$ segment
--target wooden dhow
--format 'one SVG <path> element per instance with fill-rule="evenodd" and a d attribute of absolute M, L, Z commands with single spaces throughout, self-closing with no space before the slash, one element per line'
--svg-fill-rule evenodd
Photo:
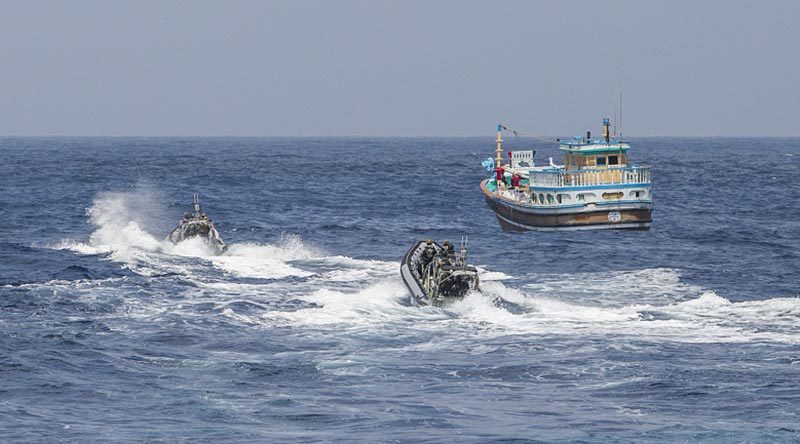
<path fill-rule="evenodd" d="M 611 136 L 609 118 L 603 119 L 604 137 L 592 139 L 590 131 L 586 136 L 559 142 L 564 156 L 564 165 L 555 165 L 552 160 L 545 166 L 536 166 L 533 159 L 536 151 L 516 151 L 509 153 L 509 163 L 502 163 L 502 131 L 506 128 L 498 124 L 496 144 L 496 159 L 488 159 L 483 163 L 492 173 L 492 177 L 482 180 L 480 187 L 488 205 L 496 215 L 503 231 L 623 229 L 648 230 L 652 222 L 653 197 L 649 166 L 629 163 L 628 154 L 630 147 L 629 143 Z"/>

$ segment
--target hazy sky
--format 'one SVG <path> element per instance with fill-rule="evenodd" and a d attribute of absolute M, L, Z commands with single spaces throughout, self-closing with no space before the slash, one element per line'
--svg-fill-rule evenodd
<path fill-rule="evenodd" d="M 538 135 L 566 136 L 598 129 L 602 115 L 613 114 L 617 93 L 622 90 L 626 135 L 800 135 L 800 1 L 301 1 L 0 1 L 0 135 L 238 135 L 339 136 L 492 135 L 498 121 Z"/>

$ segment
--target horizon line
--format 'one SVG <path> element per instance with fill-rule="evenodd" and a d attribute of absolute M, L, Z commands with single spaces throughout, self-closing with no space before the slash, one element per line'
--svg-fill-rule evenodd
<path fill-rule="evenodd" d="M 364 135 L 360 134 L 346 135 L 207 135 L 135 135 L 131 134 L 121 135 L 93 135 L 35 134 L 0 135 L 0 139 L 25 138 L 210 138 L 287 138 L 303 139 L 326 138 L 372 138 L 376 139 L 385 138 L 466 138 L 496 137 L 494 132 L 480 135 Z M 800 134 L 796 135 L 757 135 L 729 134 L 725 135 L 631 135 L 621 137 L 622 141 L 629 138 L 771 138 L 775 139 L 782 138 L 800 138 Z M 526 135 L 522 136 L 509 136 L 503 140 L 524 139 L 546 139 L 554 142 L 558 139 L 571 140 L 574 136 L 559 136 Z"/>

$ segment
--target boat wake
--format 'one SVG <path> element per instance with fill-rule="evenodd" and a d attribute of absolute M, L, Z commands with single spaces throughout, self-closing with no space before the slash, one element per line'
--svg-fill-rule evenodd
<path fill-rule="evenodd" d="M 445 338 L 450 343 L 476 337 L 517 335 L 595 337 L 618 337 L 644 341 L 668 341 L 688 343 L 717 343 L 762 342 L 800 343 L 800 298 L 776 298 L 760 301 L 732 302 L 711 292 L 704 292 L 695 298 L 680 302 L 670 301 L 661 305 L 637 304 L 618 306 L 586 305 L 582 302 L 532 294 L 497 283 L 489 283 L 484 286 L 484 294 L 474 293 L 444 308 L 416 308 L 409 305 L 407 292 L 399 278 L 387 278 L 381 282 L 354 292 L 321 289 L 299 297 L 310 305 L 300 310 L 272 311 L 247 319 L 251 323 L 257 324 L 329 327 L 339 334 L 343 332 L 358 333 L 366 327 Z"/>
<path fill-rule="evenodd" d="M 309 276 L 313 273 L 291 266 L 292 261 L 321 257 L 323 252 L 304 243 L 297 236 L 281 236 L 276 244 L 239 243 L 230 245 L 225 253 L 220 254 L 210 245 L 199 238 L 190 238 L 173 245 L 166 237 L 153 234 L 146 227 L 163 225 L 164 218 L 156 216 L 162 212 L 153 201 L 158 197 L 151 192 L 137 192 L 105 193 L 98 197 L 87 212 L 94 229 L 87 242 L 65 240 L 51 247 L 58 249 L 66 249 L 85 255 L 101 255 L 111 260 L 121 263 L 135 273 L 147 276 L 158 275 L 167 272 L 183 274 L 192 274 L 198 266 L 212 265 L 224 273 L 240 277 L 276 279 L 292 276 Z M 193 262 L 180 259 L 198 259 Z"/>

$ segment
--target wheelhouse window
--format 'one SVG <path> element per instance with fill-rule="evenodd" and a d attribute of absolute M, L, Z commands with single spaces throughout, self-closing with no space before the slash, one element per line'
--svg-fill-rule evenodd
<path fill-rule="evenodd" d="M 619 159 L 618 155 L 609 155 L 608 158 L 608 165 L 618 165 L 619 163 Z"/>
<path fill-rule="evenodd" d="M 596 165 L 601 166 L 607 165 L 606 164 L 606 157 L 604 156 L 600 156 L 596 157 Z"/>

